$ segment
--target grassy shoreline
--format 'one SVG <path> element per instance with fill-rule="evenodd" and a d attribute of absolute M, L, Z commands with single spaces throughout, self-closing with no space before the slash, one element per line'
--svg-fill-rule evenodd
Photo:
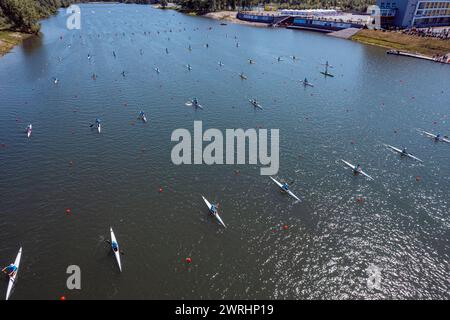
<path fill-rule="evenodd" d="M 431 38 L 426 38 L 404 34 L 399 32 L 387 32 L 371 30 L 362 30 L 350 38 L 352 40 L 367 44 L 374 45 L 386 48 L 412 53 L 416 53 L 431 57 L 435 55 L 439 55 L 441 56 L 450 53 L 450 41 Z"/>
<path fill-rule="evenodd" d="M 14 31 L 0 31 L 0 57 L 1 57 L 8 53 L 14 47 L 19 44 L 26 39 L 32 36 L 32 34 L 23 33 Z"/>

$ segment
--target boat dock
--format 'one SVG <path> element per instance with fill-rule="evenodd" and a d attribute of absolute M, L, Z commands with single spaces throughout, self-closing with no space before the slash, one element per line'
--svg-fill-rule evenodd
<path fill-rule="evenodd" d="M 411 57 L 421 59 L 430 61 L 435 62 L 446 64 L 450 64 L 450 54 L 447 55 L 445 59 L 445 57 L 442 57 L 442 59 L 438 59 L 431 57 L 419 54 L 412 53 L 399 51 L 400 50 L 390 50 L 386 52 L 387 54 L 403 56 Z"/>

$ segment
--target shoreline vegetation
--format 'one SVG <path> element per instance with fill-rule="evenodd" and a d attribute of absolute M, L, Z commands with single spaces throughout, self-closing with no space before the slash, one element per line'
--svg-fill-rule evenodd
<path fill-rule="evenodd" d="M 371 30 L 363 29 L 350 38 L 353 40 L 363 43 L 400 51 L 416 54 L 420 54 L 431 58 L 435 56 L 442 56 L 450 53 L 450 41 L 433 38 L 425 38 L 413 35 L 404 34 L 400 32 L 394 31 Z"/>
<path fill-rule="evenodd" d="M 17 45 L 19 44 L 26 39 L 32 36 L 32 34 L 25 33 L 14 31 L 0 31 L 0 57 L 1 57 L 7 53 L 13 48 Z"/>

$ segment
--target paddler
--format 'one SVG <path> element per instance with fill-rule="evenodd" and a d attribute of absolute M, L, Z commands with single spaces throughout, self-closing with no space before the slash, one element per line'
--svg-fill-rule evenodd
<path fill-rule="evenodd" d="M 354 169 L 354 173 L 360 173 L 362 169 L 360 165 L 361 164 L 357 164 Z"/>
<path fill-rule="evenodd" d="M 440 141 L 441 139 L 441 135 L 442 134 L 438 133 L 435 138 L 436 141 Z"/>
<path fill-rule="evenodd" d="M 214 214 L 217 214 L 217 209 L 216 205 L 212 204 L 211 205 L 210 211 Z"/>
<path fill-rule="evenodd" d="M 198 99 L 197 98 L 193 98 L 192 102 L 196 107 L 198 104 Z"/>
<path fill-rule="evenodd" d="M 408 155 L 408 153 L 406 147 L 403 147 L 402 150 L 401 154 L 404 155 Z"/>
<path fill-rule="evenodd" d="M 142 119 L 145 117 L 145 113 L 142 111 L 140 111 L 139 118 Z"/>
<path fill-rule="evenodd" d="M 10 265 L 2 269 L 2 272 L 7 273 L 9 277 L 13 277 L 17 272 L 18 269 L 16 265 L 12 263 Z"/>
<path fill-rule="evenodd" d="M 289 187 L 287 183 L 285 183 L 282 185 L 282 189 L 286 191 L 290 190 L 289 189 Z"/>
<path fill-rule="evenodd" d="M 304 83 L 305 84 L 307 85 L 308 83 L 308 81 L 306 77 L 305 76 Z"/>
<path fill-rule="evenodd" d="M 118 250 L 118 245 L 114 240 L 111 245 L 112 245 L 112 248 L 114 252 L 117 252 Z"/>
<path fill-rule="evenodd" d="M 96 118 L 95 123 L 97 128 L 100 126 L 101 122 L 102 121 L 98 118 Z"/>

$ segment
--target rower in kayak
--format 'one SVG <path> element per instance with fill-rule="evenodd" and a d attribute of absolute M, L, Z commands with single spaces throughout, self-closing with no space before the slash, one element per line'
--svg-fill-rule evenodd
<path fill-rule="evenodd" d="M 287 183 L 284 183 L 281 188 L 285 191 L 287 191 L 285 192 L 289 191 L 289 187 Z"/>
<path fill-rule="evenodd" d="M 27 127 L 26 131 L 27 133 L 28 139 L 31 135 L 32 131 L 32 124 L 29 124 Z"/>
<path fill-rule="evenodd" d="M 440 141 L 441 139 L 441 135 L 439 132 L 435 137 L 435 141 Z"/>
<path fill-rule="evenodd" d="M 359 164 L 358 164 L 354 167 L 353 172 L 354 170 L 354 174 L 358 174 L 361 173 L 362 169 L 361 165 Z"/>
<path fill-rule="evenodd" d="M 199 105 L 198 100 L 197 98 L 193 98 L 192 101 L 193 105 L 197 107 Z"/>
<path fill-rule="evenodd" d="M 95 125 L 97 129 L 98 133 L 100 133 L 101 129 L 101 120 L 97 118 L 96 117 L 95 124 Z"/>
<path fill-rule="evenodd" d="M 217 208 L 217 207 L 215 204 L 211 204 L 210 210 L 213 215 L 216 215 L 218 211 Z"/>
<path fill-rule="evenodd" d="M 140 119 L 144 121 L 145 123 L 147 120 L 146 116 L 144 112 L 144 111 L 140 111 L 139 118 Z"/>
<path fill-rule="evenodd" d="M 17 273 L 18 267 L 13 263 L 11 263 L 11 264 L 1 270 L 6 274 L 8 274 L 9 277 L 15 277 L 13 276 Z"/>
<path fill-rule="evenodd" d="M 113 241 L 111 245 L 114 252 L 117 252 L 118 250 L 118 245 L 116 241 Z"/>
<path fill-rule="evenodd" d="M 407 156 L 408 154 L 406 147 L 403 147 L 401 153 L 401 155 Z"/>

